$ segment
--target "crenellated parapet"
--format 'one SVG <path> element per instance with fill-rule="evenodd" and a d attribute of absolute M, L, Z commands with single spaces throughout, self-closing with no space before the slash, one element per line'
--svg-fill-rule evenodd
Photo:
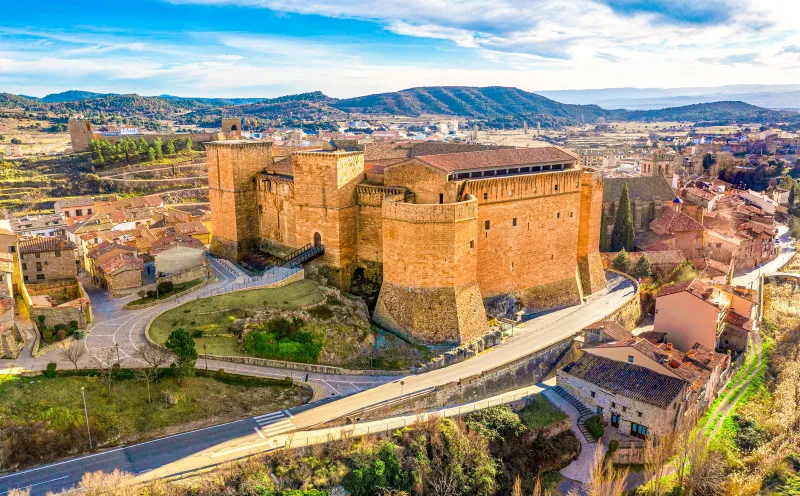
<path fill-rule="evenodd" d="M 473 195 L 467 195 L 464 201 L 444 204 L 419 204 L 406 202 L 401 198 L 396 196 L 387 198 L 383 204 L 383 219 L 388 220 L 394 220 L 411 223 L 453 223 L 478 219 L 478 201 Z"/>
<path fill-rule="evenodd" d="M 462 195 L 470 194 L 475 196 L 481 204 L 514 201 L 525 199 L 581 192 L 582 169 L 571 169 L 562 171 L 546 172 L 533 174 L 491 178 L 471 179 L 465 181 L 462 190 Z"/>
<path fill-rule="evenodd" d="M 404 196 L 408 190 L 403 187 L 379 186 L 380 185 L 361 184 L 356 189 L 356 200 L 359 205 L 380 207 L 386 198 L 397 196 Z"/>

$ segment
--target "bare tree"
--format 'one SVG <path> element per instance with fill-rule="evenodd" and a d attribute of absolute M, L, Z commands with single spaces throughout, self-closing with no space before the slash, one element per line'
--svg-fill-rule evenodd
<path fill-rule="evenodd" d="M 113 348 L 108 348 L 103 351 L 99 357 L 93 357 L 100 376 L 103 382 L 107 387 L 109 395 L 111 393 L 112 383 L 118 372 L 121 365 L 116 360 L 117 356 Z"/>
<path fill-rule="evenodd" d="M 65 347 L 59 348 L 60 355 L 69 361 L 73 364 L 76 370 L 78 369 L 78 363 L 87 351 L 85 343 L 73 340 L 69 345 Z"/>
<path fill-rule="evenodd" d="M 663 492 L 662 480 L 666 473 L 666 469 L 665 465 L 673 454 L 674 438 L 672 435 L 666 436 L 658 436 L 652 435 L 645 438 L 644 455 L 644 471 L 647 482 L 649 480 L 648 494 L 652 496 L 661 496 Z"/>
<path fill-rule="evenodd" d="M 592 465 L 591 478 L 585 487 L 585 496 L 622 496 L 625 492 L 625 485 L 629 472 L 627 469 L 620 471 L 616 469 L 611 461 L 605 462 L 602 446 L 599 442 L 594 455 Z M 576 489 L 571 489 L 567 496 L 577 496 L 580 494 Z"/>
<path fill-rule="evenodd" d="M 145 363 L 144 367 L 133 369 L 134 375 L 140 380 L 146 382 L 148 397 L 147 403 L 152 403 L 151 388 L 151 384 L 157 381 L 162 367 L 169 363 L 172 358 L 172 353 L 161 347 L 146 345 L 141 348 L 134 353 L 133 357 Z"/>

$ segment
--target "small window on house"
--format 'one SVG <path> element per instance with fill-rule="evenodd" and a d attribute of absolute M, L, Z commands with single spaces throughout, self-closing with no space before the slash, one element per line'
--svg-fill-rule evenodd
<path fill-rule="evenodd" d="M 70 216 L 70 212 L 65 210 L 64 212 L 64 216 L 67 218 L 71 217 Z"/>
<path fill-rule="evenodd" d="M 45 278 L 44 274 L 37 274 L 36 277 L 37 280 L 44 280 Z"/>
<path fill-rule="evenodd" d="M 40 258 L 40 252 L 39 254 L 38 252 L 34 254 L 35 258 L 38 258 L 36 259 Z"/>
<path fill-rule="evenodd" d="M 28 282 L 29 279 L 27 275 L 24 275 L 23 278 L 24 281 L 27 282 Z"/>
<path fill-rule="evenodd" d="M 82 213 L 82 209 L 76 209 L 76 216 L 82 216 L 83 212 Z"/>
<path fill-rule="evenodd" d="M 56 250 L 54 253 L 55 257 L 61 257 L 61 252 L 60 250 Z"/>
<path fill-rule="evenodd" d="M 512 226 L 517 226 L 517 218 L 513 218 L 512 221 Z"/>
<path fill-rule="evenodd" d="M 16 247 L 12 245 L 13 246 L 9 246 L 9 253 L 15 253 L 16 251 Z"/>
<path fill-rule="evenodd" d="M 603 407 L 598 406 L 597 409 L 597 413 L 599 414 L 603 413 L 604 410 Z"/>
<path fill-rule="evenodd" d="M 22 270 L 27 270 L 27 265 L 26 263 L 22 263 Z"/>
<path fill-rule="evenodd" d="M 622 411 L 625 412 L 627 411 L 627 407 L 626 406 L 622 406 Z"/>
<path fill-rule="evenodd" d="M 616 408 L 616 404 L 615 402 L 611 402 L 611 406 L 612 408 Z"/>
<path fill-rule="evenodd" d="M 594 392 L 596 391 L 591 391 L 590 396 L 593 398 L 595 398 L 596 393 Z"/>
<path fill-rule="evenodd" d="M 488 199 L 488 193 L 483 193 L 483 199 L 486 200 Z"/>
<path fill-rule="evenodd" d="M 471 240 L 469 245 L 471 250 L 472 249 L 474 248 L 474 240 Z"/>
<path fill-rule="evenodd" d="M 441 192 L 439 195 L 439 203 L 442 204 L 445 202 L 442 200 L 444 200 L 443 195 Z"/>
<path fill-rule="evenodd" d="M 36 262 L 36 270 L 39 271 L 43 271 L 41 262 Z"/>
<path fill-rule="evenodd" d="M 489 230 L 490 228 L 490 220 L 486 220 L 484 224 L 485 230 Z"/>
<path fill-rule="evenodd" d="M 643 415 L 643 413 L 641 412 L 637 412 L 638 417 L 642 417 Z"/>
<path fill-rule="evenodd" d="M 628 355 L 628 362 L 633 363 L 634 361 L 634 356 L 630 355 Z"/>
<path fill-rule="evenodd" d="M 87 209 L 87 214 L 90 215 L 93 213 L 91 208 Z"/>

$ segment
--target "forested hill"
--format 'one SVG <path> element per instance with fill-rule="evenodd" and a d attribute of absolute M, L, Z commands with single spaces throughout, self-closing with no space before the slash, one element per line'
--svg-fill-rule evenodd
<path fill-rule="evenodd" d="M 800 114 L 794 111 L 776 111 L 737 101 L 725 101 L 643 111 L 610 110 L 594 105 L 565 104 L 513 87 L 434 86 L 412 88 L 395 92 L 375 94 L 345 99 L 332 98 L 318 91 L 274 98 L 187 98 L 168 95 L 154 96 L 103 94 L 73 90 L 36 99 L 0 92 L 0 108 L 45 109 L 60 113 L 77 112 L 157 119 L 175 119 L 178 123 L 213 125 L 222 114 L 262 118 L 278 123 L 283 120 L 308 120 L 322 122 L 345 119 L 351 114 L 419 116 L 427 114 L 465 117 L 513 127 L 521 126 L 523 120 L 532 125 L 537 121 L 546 126 L 597 122 L 602 119 L 609 121 L 659 121 L 760 123 L 769 124 L 800 121 Z"/>

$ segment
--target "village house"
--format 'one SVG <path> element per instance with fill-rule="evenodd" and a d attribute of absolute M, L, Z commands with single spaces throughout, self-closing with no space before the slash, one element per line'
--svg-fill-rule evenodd
<path fill-rule="evenodd" d="M 665 210 L 658 218 L 649 224 L 650 232 L 637 235 L 635 242 L 637 248 L 647 251 L 654 251 L 652 245 L 658 242 L 667 243 L 670 247 L 681 251 L 686 259 L 696 258 L 700 253 L 703 247 L 703 240 L 705 228 L 702 224 L 682 211 L 682 200 L 675 198 L 675 208 Z"/>
<path fill-rule="evenodd" d="M 198 221 L 185 222 L 167 225 L 166 227 L 160 227 L 151 229 L 156 238 L 189 236 L 195 238 L 204 245 L 209 245 L 211 241 L 211 233 L 202 222 Z"/>
<path fill-rule="evenodd" d="M 170 236 L 159 239 L 154 243 L 150 253 L 155 262 L 156 282 L 169 281 L 177 284 L 208 277 L 208 272 L 205 246 L 198 240 L 190 236 Z"/>
<path fill-rule="evenodd" d="M 709 190 L 695 187 L 691 187 L 683 190 L 682 193 L 685 200 L 699 206 L 702 206 L 706 212 L 712 212 L 715 208 L 718 202 L 723 196 L 723 194 L 713 192 Z"/>
<path fill-rule="evenodd" d="M 627 183 L 631 202 L 636 232 L 646 231 L 650 223 L 661 215 L 665 204 L 667 204 L 675 197 L 675 193 L 666 178 L 661 174 L 646 176 L 619 178 L 603 178 L 603 207 L 609 221 L 609 226 L 613 226 L 616 210 L 618 208 L 623 184 Z"/>
<path fill-rule="evenodd" d="M 746 350 L 749 334 L 753 329 L 755 298 L 747 289 L 703 282 L 698 279 L 688 281 L 663 287 L 656 295 L 656 303 L 654 331 L 661 333 L 680 350 L 687 350 L 697 342 L 710 349 L 728 350 L 741 354 Z"/>
<path fill-rule="evenodd" d="M 103 242 L 88 252 L 87 257 L 88 262 L 86 269 L 90 276 L 92 283 L 98 286 L 103 286 L 103 274 L 100 269 L 102 265 L 112 259 L 123 256 L 138 258 L 138 249 L 127 245 L 110 242 Z"/>
<path fill-rule="evenodd" d="M 99 265 L 97 272 L 99 276 L 99 285 L 117 297 L 126 290 L 133 290 L 142 287 L 143 283 L 142 273 L 144 268 L 143 262 L 141 258 L 135 255 L 129 255 L 121 254 L 107 260 Z"/>
<path fill-rule="evenodd" d="M 76 222 L 87 218 L 93 215 L 94 211 L 95 200 L 90 197 L 81 197 L 72 199 L 58 201 L 54 203 L 54 211 L 63 218 L 68 226 L 72 225 Z"/>
<path fill-rule="evenodd" d="M 18 253 L 18 238 L 15 234 L 10 231 L 6 229 L 0 228 L 0 252 L 7 253 Z"/>
<path fill-rule="evenodd" d="M 624 434 L 642 438 L 652 435 L 667 435 L 681 427 L 689 412 L 703 412 L 715 396 L 729 366 L 729 358 L 696 342 L 686 353 L 677 350 L 662 334 L 652 332 L 635 336 L 614 321 L 599 321 L 585 328 L 582 334 L 584 341 L 581 358 L 557 372 L 557 384 L 591 410 L 601 415 L 607 424 Z"/>
<path fill-rule="evenodd" d="M 13 233 L 18 236 L 61 236 L 65 234 L 65 229 L 67 225 L 60 215 L 56 214 L 48 214 L 44 215 L 29 215 L 21 217 L 11 217 L 11 225 Z"/>
<path fill-rule="evenodd" d="M 47 281 L 74 280 L 77 274 L 76 255 L 75 244 L 62 237 L 35 237 L 19 240 L 20 261 L 22 276 L 25 282 L 39 283 Z"/>
<path fill-rule="evenodd" d="M 13 289 L 14 283 L 13 279 L 15 260 L 16 255 L 14 254 L 4 252 L 0 252 L 0 297 L 13 297 Z"/>

